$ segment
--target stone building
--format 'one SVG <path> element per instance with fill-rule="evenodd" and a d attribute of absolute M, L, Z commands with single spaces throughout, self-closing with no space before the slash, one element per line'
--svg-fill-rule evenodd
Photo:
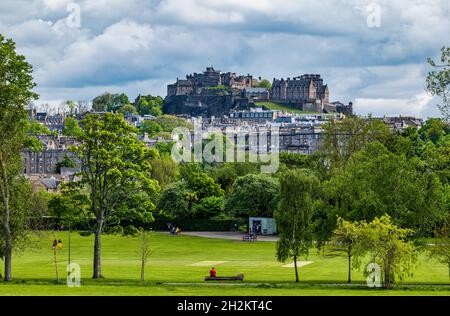
<path fill-rule="evenodd" d="M 292 78 L 294 79 L 287 78 L 287 80 L 282 79 L 280 80 L 274 79 L 272 84 L 271 93 L 271 100 L 301 100 L 305 102 L 318 99 L 325 103 L 329 103 L 329 91 L 328 86 L 323 84 L 323 80 L 319 74 L 307 74 L 300 76 Z"/>
<path fill-rule="evenodd" d="M 24 173 L 28 175 L 46 175 L 55 174 L 57 163 L 63 160 L 66 155 L 71 156 L 71 154 L 68 147 L 76 145 L 75 139 L 71 137 L 62 136 L 40 135 L 38 138 L 43 146 L 41 151 L 37 152 L 28 149 L 24 149 L 23 153 L 24 165 Z"/>
<path fill-rule="evenodd" d="M 203 73 L 197 73 L 186 75 L 186 79 L 177 79 L 175 83 L 167 85 L 167 97 L 179 95 L 201 94 L 203 88 L 214 87 L 222 85 L 234 89 L 242 89 L 254 87 L 258 85 L 260 81 L 254 78 L 249 74 L 245 76 L 241 75 L 239 76 L 234 73 L 229 72 L 227 73 L 221 73 L 220 70 L 216 70 L 212 67 L 207 67 Z"/>

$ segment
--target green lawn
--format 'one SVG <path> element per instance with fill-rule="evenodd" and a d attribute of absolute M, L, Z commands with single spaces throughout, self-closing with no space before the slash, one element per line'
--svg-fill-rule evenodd
<path fill-rule="evenodd" d="M 316 112 L 302 111 L 302 110 L 291 108 L 290 107 L 275 103 L 271 102 L 255 102 L 255 105 L 258 106 L 263 106 L 271 110 L 276 110 L 293 113 L 298 114 L 322 114 L 324 113 Z"/>
<path fill-rule="evenodd" d="M 93 237 L 82 237 L 77 233 L 72 233 L 72 261 L 81 265 L 82 283 L 81 288 L 69 288 L 64 284 L 65 268 L 67 261 L 67 231 L 56 235 L 66 243 L 64 249 L 58 252 L 58 267 L 63 284 L 55 284 L 55 272 L 51 247 L 53 236 L 49 233 L 41 233 L 23 253 L 16 254 L 13 261 L 13 273 L 15 281 L 8 284 L 0 281 L 0 295 L 199 295 L 450 295 L 450 287 L 446 286 L 431 287 L 426 284 L 450 285 L 447 266 L 428 261 L 422 254 L 415 275 L 406 281 L 404 287 L 391 290 L 372 290 L 364 287 L 364 278 L 361 271 L 353 271 L 354 282 L 362 285 L 350 287 L 346 285 L 346 257 L 328 257 L 318 256 L 314 250 L 309 258 L 314 263 L 300 268 L 301 283 L 297 285 L 292 282 L 294 276 L 292 268 L 285 268 L 275 258 L 275 243 L 269 242 L 243 243 L 245 242 L 185 236 L 170 236 L 164 233 L 152 233 L 151 237 L 153 253 L 146 270 L 146 284 L 142 285 L 138 280 L 140 275 L 139 248 L 139 240 L 134 238 L 107 235 L 103 236 L 103 273 L 105 278 L 97 281 L 91 279 L 92 271 Z M 245 274 L 245 284 L 228 285 L 205 284 L 202 278 L 209 273 L 209 266 L 191 266 L 202 261 L 226 261 L 216 266 L 219 275 Z M 417 284 L 407 288 L 406 284 Z"/>

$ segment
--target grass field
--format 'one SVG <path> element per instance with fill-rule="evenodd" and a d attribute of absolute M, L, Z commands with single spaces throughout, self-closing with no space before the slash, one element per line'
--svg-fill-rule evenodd
<path fill-rule="evenodd" d="M 279 104 L 271 102 L 255 102 L 255 105 L 258 106 L 263 106 L 271 110 L 276 110 L 293 113 L 298 114 L 322 114 L 324 113 L 316 112 L 303 111 L 301 110 L 292 108 Z"/>
<path fill-rule="evenodd" d="M 151 233 L 152 253 L 146 271 L 146 284 L 140 284 L 139 240 L 135 238 L 105 235 L 102 240 L 102 265 L 105 278 L 100 280 L 92 280 L 93 237 L 83 237 L 76 233 L 72 233 L 72 261 L 81 265 L 82 284 L 81 288 L 68 288 L 65 284 L 65 271 L 68 255 L 67 243 L 58 253 L 58 268 L 62 283 L 57 285 L 51 247 L 53 238 L 51 234 L 44 232 L 32 238 L 33 242 L 23 253 L 16 254 L 13 261 L 13 275 L 15 280 L 10 283 L 0 282 L 0 295 L 450 295 L 450 281 L 446 266 L 429 261 L 422 254 L 414 276 L 410 278 L 400 287 L 391 290 L 369 289 L 364 286 L 364 278 L 361 271 L 353 271 L 354 286 L 346 285 L 346 257 L 323 257 L 313 251 L 308 259 L 314 262 L 300 268 L 300 284 L 293 283 L 294 269 L 283 267 L 283 263 L 275 261 L 275 242 L 247 243 L 236 241 L 186 236 L 170 236 L 165 233 Z M 202 281 L 207 274 L 211 265 L 203 261 L 224 261 L 216 266 L 219 275 L 235 275 L 239 273 L 245 273 L 245 283 L 225 284 L 210 284 Z M 67 231 L 55 236 L 67 242 Z"/>

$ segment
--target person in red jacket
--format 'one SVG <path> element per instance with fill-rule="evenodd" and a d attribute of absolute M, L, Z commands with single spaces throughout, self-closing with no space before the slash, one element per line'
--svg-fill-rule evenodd
<path fill-rule="evenodd" d="M 210 277 L 216 277 L 217 273 L 216 269 L 214 268 L 216 267 L 212 267 L 212 269 L 210 271 Z"/>

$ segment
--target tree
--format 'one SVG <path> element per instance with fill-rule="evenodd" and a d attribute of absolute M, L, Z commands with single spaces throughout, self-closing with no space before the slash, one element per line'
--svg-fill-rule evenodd
<path fill-rule="evenodd" d="M 377 141 L 383 144 L 387 143 L 391 140 L 392 135 L 387 125 L 382 120 L 370 118 L 347 117 L 340 121 L 332 120 L 324 126 L 325 134 L 325 138 L 323 144 L 323 150 L 331 161 L 331 168 L 339 168 L 346 165 L 349 162 L 351 162 L 353 154 L 362 149 L 370 143 Z"/>
<path fill-rule="evenodd" d="M 381 268 L 383 282 L 385 288 L 390 288 L 394 282 L 402 282 L 406 277 L 411 275 L 414 270 L 417 259 L 417 252 L 412 242 L 406 240 L 413 232 L 413 230 L 400 228 L 392 224 L 390 217 L 385 214 L 379 218 L 377 216 L 372 222 L 362 225 L 361 234 L 361 249 L 370 253 L 370 263 L 377 263 Z"/>
<path fill-rule="evenodd" d="M 272 86 L 270 81 L 266 79 L 262 79 L 259 85 L 260 88 L 265 88 L 269 91 L 271 90 L 271 86 Z"/>
<path fill-rule="evenodd" d="M 431 71 L 428 75 L 426 81 L 426 88 L 432 95 L 442 97 L 442 104 L 438 105 L 438 107 L 442 114 L 447 124 L 450 124 L 450 101 L 449 97 L 450 91 L 450 47 L 443 46 L 441 50 L 441 57 L 440 62 L 436 62 L 430 58 L 428 58 L 428 62 L 435 70 Z"/>
<path fill-rule="evenodd" d="M 202 172 L 199 165 L 194 163 L 180 165 L 180 174 L 181 180 L 167 185 L 161 194 L 158 205 L 161 210 L 174 217 L 179 218 L 190 218 L 194 217 L 201 218 L 206 218 L 217 215 L 217 211 L 222 208 L 220 204 L 223 199 L 224 192 L 216 182 L 204 172 Z"/>
<path fill-rule="evenodd" d="M 296 282 L 299 282 L 297 262 L 298 257 L 302 255 L 308 256 L 310 247 L 312 246 L 312 222 L 311 220 L 314 208 L 315 192 L 320 184 L 317 178 L 308 174 L 303 171 L 287 171 L 280 179 L 280 200 L 278 209 L 275 212 L 275 217 L 280 238 L 276 246 L 278 260 L 282 262 L 292 258 L 294 262 L 295 274 Z"/>
<path fill-rule="evenodd" d="M 32 75 L 32 66 L 26 61 L 24 56 L 17 54 L 15 44 L 11 39 L 7 40 L 0 34 L 0 147 L 0 183 L 1 217 L 5 271 L 4 281 L 12 281 L 12 254 L 15 238 L 13 229 L 12 216 L 13 213 L 19 214 L 24 210 L 21 208 L 14 209 L 14 184 L 22 171 L 22 149 L 26 139 L 26 126 L 27 116 L 26 107 L 32 100 L 37 98 L 36 94 L 32 92 L 34 85 Z"/>
<path fill-rule="evenodd" d="M 450 279 L 450 214 L 446 216 L 446 217 L 442 223 L 441 226 L 436 229 L 435 236 L 436 237 L 433 243 L 430 247 L 430 257 L 443 264 L 447 265 L 448 269 L 449 277 Z"/>
<path fill-rule="evenodd" d="M 139 251 L 141 263 L 141 268 L 140 281 L 143 282 L 145 281 L 145 267 L 148 261 L 148 259 L 152 253 L 150 246 L 150 241 L 149 234 L 146 230 L 141 230 L 140 233 L 140 247 Z"/>
<path fill-rule="evenodd" d="M 164 101 L 162 97 L 158 96 L 146 95 L 148 96 L 139 96 L 139 98 L 137 102 L 137 107 L 139 114 L 143 116 L 146 115 L 158 116 L 162 115 L 163 111 L 162 110 L 164 103 Z"/>
<path fill-rule="evenodd" d="M 37 135 L 51 135 L 52 133 L 48 127 L 43 124 L 40 123 L 33 119 L 34 120 L 27 120 L 26 123 L 26 131 L 28 134 Z"/>
<path fill-rule="evenodd" d="M 56 164 L 56 168 L 55 172 L 57 173 L 61 173 L 61 168 L 75 168 L 78 166 L 77 162 L 66 154 L 62 160 Z"/>
<path fill-rule="evenodd" d="M 190 207 L 188 199 L 188 195 L 189 191 L 185 183 L 179 181 L 171 183 L 165 187 L 162 191 L 159 199 L 158 208 L 159 209 L 169 215 L 176 218 L 187 218 L 191 215 L 190 211 Z"/>
<path fill-rule="evenodd" d="M 325 182 L 325 190 L 330 204 L 336 209 L 339 216 L 348 220 L 371 220 L 386 214 L 390 216 L 396 225 L 413 229 L 419 236 L 429 236 L 445 211 L 446 200 L 444 187 L 436 174 L 425 169 L 422 161 L 418 158 L 408 159 L 404 156 L 391 153 L 381 143 L 373 142 L 364 149 L 355 154 L 351 162 L 342 170 L 336 173 L 329 181 Z"/>
<path fill-rule="evenodd" d="M 157 180 L 161 189 L 163 189 L 169 184 L 173 182 L 179 175 L 177 162 L 174 161 L 169 154 L 160 154 L 160 158 L 151 160 L 152 169 L 151 170 L 151 175 L 153 179 Z"/>
<path fill-rule="evenodd" d="M 333 233 L 331 241 L 332 248 L 332 252 L 345 252 L 347 256 L 348 262 L 348 283 L 351 283 L 352 257 L 356 256 L 358 257 L 362 256 L 364 252 L 360 250 L 359 244 L 361 239 L 361 229 L 362 231 L 361 223 L 357 222 L 352 222 L 346 221 L 339 217 L 338 221 L 337 226 Z"/>
<path fill-rule="evenodd" d="M 154 137 L 162 131 L 162 129 L 160 125 L 154 121 L 152 120 L 144 120 L 141 125 L 140 130 L 141 134 L 143 134 L 147 133 L 149 137 Z"/>
<path fill-rule="evenodd" d="M 125 116 L 135 114 L 137 114 L 137 110 L 136 109 L 133 105 L 129 104 L 125 104 L 119 108 L 119 112 L 124 114 Z"/>
<path fill-rule="evenodd" d="M 211 196 L 201 199 L 193 208 L 193 214 L 195 218 L 204 219 L 209 219 L 218 216 L 223 213 L 224 203 L 224 197 L 220 196 Z"/>
<path fill-rule="evenodd" d="M 64 122 L 64 126 L 62 130 L 62 134 L 66 136 L 76 137 L 80 136 L 80 135 L 82 132 L 81 128 L 79 126 L 78 122 L 75 118 L 71 117 L 66 117 Z"/>
<path fill-rule="evenodd" d="M 30 181 L 21 175 L 13 178 L 9 183 L 11 192 L 9 200 L 10 211 L 10 225 L 11 237 L 14 251 L 20 251 L 25 249 L 30 244 L 29 239 L 29 231 L 36 228 L 33 220 L 40 217 L 46 213 L 47 209 L 47 197 L 43 192 L 37 191 L 33 191 Z M 6 236 L 3 232 L 0 236 L 0 258 L 6 262 Z M 1 196 L 0 199 L 0 212 L 4 212 L 4 205 Z M 5 282 L 8 274 L 5 265 Z"/>
<path fill-rule="evenodd" d="M 159 124 L 164 132 L 168 132 L 170 133 L 177 127 L 184 127 L 189 129 L 193 128 L 192 124 L 185 120 L 185 119 L 170 115 L 161 115 L 155 119 L 155 122 Z"/>
<path fill-rule="evenodd" d="M 124 94 L 112 94 L 107 92 L 94 98 L 92 102 L 92 107 L 94 111 L 101 112 L 106 112 L 104 111 L 113 112 L 118 111 L 121 107 L 125 105 L 130 103 L 128 97 Z"/>
<path fill-rule="evenodd" d="M 251 216 L 259 216 L 272 217 L 273 213 L 277 206 L 280 187 L 278 180 L 275 178 L 265 174 L 250 174 L 237 178 L 233 185 L 232 192 L 226 202 L 225 207 L 226 211 L 236 216 L 245 218 Z"/>
<path fill-rule="evenodd" d="M 79 138 L 80 145 L 73 149 L 81 163 L 81 182 L 89 187 L 90 212 L 95 218 L 94 231 L 95 235 L 94 250 L 94 278 L 101 278 L 101 235 L 106 221 L 110 218 L 117 220 L 122 212 L 126 212 L 127 216 L 132 212 L 140 213 L 144 211 L 151 212 L 154 206 L 151 202 L 154 198 L 158 188 L 157 181 L 150 179 L 150 160 L 159 156 L 156 150 L 146 147 L 144 143 L 140 142 L 137 137 L 135 128 L 128 124 L 121 114 L 104 113 L 104 115 L 92 114 L 87 115 L 80 123 L 83 132 Z"/>

